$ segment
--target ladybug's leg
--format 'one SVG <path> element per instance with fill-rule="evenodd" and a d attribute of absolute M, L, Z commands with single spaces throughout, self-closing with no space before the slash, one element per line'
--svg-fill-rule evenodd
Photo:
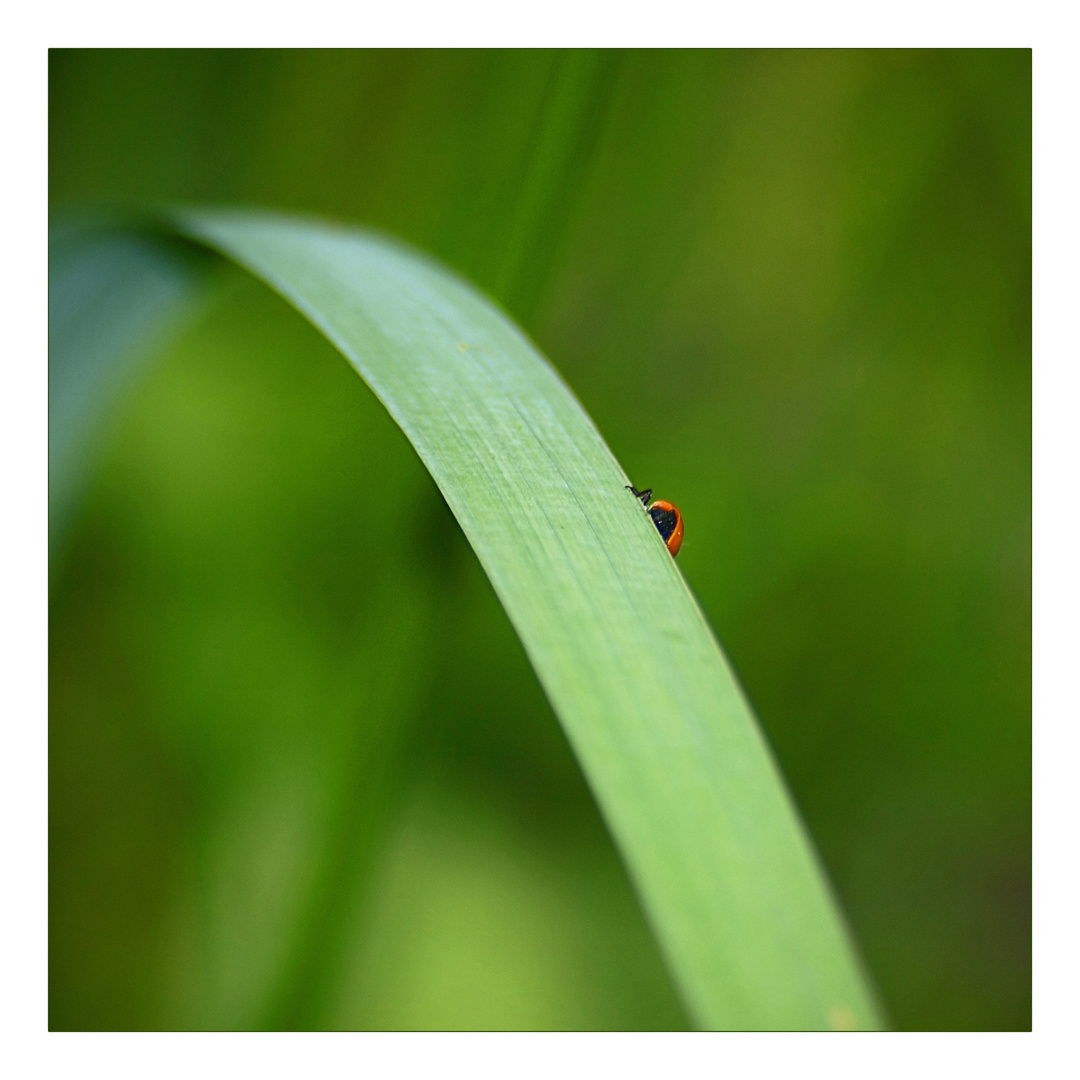
<path fill-rule="evenodd" d="M 639 491 L 631 485 L 626 485 L 626 489 L 630 491 L 634 496 L 642 501 L 643 506 L 647 505 L 648 501 L 651 497 L 652 493 L 652 489 L 646 489 Z"/>

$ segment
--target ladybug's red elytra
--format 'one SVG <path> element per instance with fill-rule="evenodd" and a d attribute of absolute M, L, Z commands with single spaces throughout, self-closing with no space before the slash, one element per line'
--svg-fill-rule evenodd
<path fill-rule="evenodd" d="M 626 489 L 632 493 L 636 499 L 640 499 L 673 557 L 677 555 L 682 543 L 684 531 L 682 516 L 678 508 L 669 502 L 659 499 L 649 504 L 653 489 L 646 489 L 639 491 L 631 485 L 626 485 Z"/>

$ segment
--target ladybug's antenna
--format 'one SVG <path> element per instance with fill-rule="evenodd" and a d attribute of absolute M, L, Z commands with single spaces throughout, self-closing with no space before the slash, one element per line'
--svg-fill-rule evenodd
<path fill-rule="evenodd" d="M 652 489 L 646 489 L 639 491 L 631 485 L 625 485 L 626 489 L 630 491 L 636 498 L 640 499 L 644 507 L 646 505 L 652 494 Z"/>

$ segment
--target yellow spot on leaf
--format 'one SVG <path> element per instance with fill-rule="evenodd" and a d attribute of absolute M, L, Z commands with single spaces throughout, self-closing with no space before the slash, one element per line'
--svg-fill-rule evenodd
<path fill-rule="evenodd" d="M 853 1012 L 850 1008 L 843 1006 L 835 1006 L 829 1010 L 829 1026 L 831 1030 L 838 1031 L 852 1031 L 856 1030 L 856 1020 Z"/>

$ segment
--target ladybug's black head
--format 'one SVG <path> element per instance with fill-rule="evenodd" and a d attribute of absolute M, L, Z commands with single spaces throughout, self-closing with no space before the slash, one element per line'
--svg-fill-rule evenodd
<path fill-rule="evenodd" d="M 665 508 L 655 504 L 648 512 L 665 543 L 669 540 L 678 523 L 678 513 L 673 509 Z"/>

